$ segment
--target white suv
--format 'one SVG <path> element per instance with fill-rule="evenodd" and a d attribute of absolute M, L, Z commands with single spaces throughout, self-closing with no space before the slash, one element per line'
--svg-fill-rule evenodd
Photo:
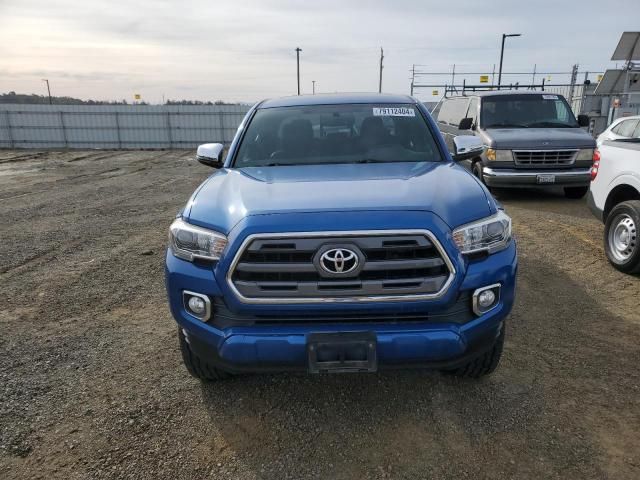
<path fill-rule="evenodd" d="M 605 225 L 604 237 L 605 251 L 609 260 L 615 268 L 626 273 L 640 273 L 640 129 L 636 128 L 632 136 L 613 140 L 604 139 L 594 154 L 594 162 L 591 172 L 592 180 L 588 197 L 588 204 L 592 211 Z"/>
<path fill-rule="evenodd" d="M 621 117 L 611 123 L 608 128 L 599 135 L 597 139 L 597 145 L 600 146 L 605 140 L 614 140 L 627 139 L 640 136 L 640 116 L 631 116 L 629 117 Z"/>

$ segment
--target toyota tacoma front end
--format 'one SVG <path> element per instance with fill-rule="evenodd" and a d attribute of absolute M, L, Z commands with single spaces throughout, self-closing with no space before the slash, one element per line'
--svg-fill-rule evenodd
<path fill-rule="evenodd" d="M 387 95 L 334 95 L 278 99 L 259 103 L 246 115 L 223 162 L 221 145 L 207 144 L 198 148 L 198 160 L 219 169 L 200 186 L 171 225 L 166 260 L 166 283 L 171 311 L 179 326 L 178 333 L 185 363 L 191 374 L 208 381 L 243 372 L 304 370 L 311 372 L 371 372 L 383 367 L 427 367 L 475 378 L 492 372 L 498 364 L 505 336 L 505 322 L 514 302 L 517 258 L 510 220 L 481 183 L 455 162 L 478 151 L 476 139 L 459 137 L 452 159 L 427 110 L 412 98 Z"/>

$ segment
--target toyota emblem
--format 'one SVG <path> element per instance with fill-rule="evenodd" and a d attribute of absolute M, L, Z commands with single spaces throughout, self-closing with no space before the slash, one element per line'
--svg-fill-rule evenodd
<path fill-rule="evenodd" d="M 358 266 L 359 262 L 358 255 L 352 250 L 345 248 L 334 248 L 326 251 L 321 255 L 319 263 L 322 269 L 331 274 L 346 274 L 354 271 Z"/>

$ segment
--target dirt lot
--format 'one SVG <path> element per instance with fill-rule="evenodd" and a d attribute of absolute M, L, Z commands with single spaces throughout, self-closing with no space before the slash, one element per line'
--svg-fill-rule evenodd
<path fill-rule="evenodd" d="M 168 224 L 198 183 L 210 172 L 184 152 L 0 152 L 0 288 L 0 479 L 161 478 L 457 478 L 640 478 L 640 279 L 619 274 L 607 265 L 601 242 L 602 226 L 590 215 L 583 201 L 567 201 L 556 191 L 501 194 L 500 198 L 513 218 L 521 252 L 517 304 L 510 321 L 503 363 L 494 375 L 480 381 L 463 381 L 424 371 L 391 372 L 367 376 L 244 376 L 219 384 L 203 385 L 186 374 L 178 351 L 175 326 L 166 306 L 163 282 L 163 255 Z"/>

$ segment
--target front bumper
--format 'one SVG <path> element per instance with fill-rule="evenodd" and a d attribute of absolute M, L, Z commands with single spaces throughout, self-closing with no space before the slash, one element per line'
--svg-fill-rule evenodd
<path fill-rule="evenodd" d="M 596 205 L 593 193 L 590 189 L 587 195 L 587 205 L 592 213 L 596 218 L 602 222 L 604 222 L 604 214 L 603 210 Z"/>
<path fill-rule="evenodd" d="M 210 323 L 201 322 L 187 313 L 181 299 L 183 290 L 194 291 L 221 298 L 231 307 L 218 286 L 212 269 L 175 258 L 171 253 L 167 254 L 166 278 L 171 310 L 191 347 L 197 355 L 230 372 L 307 370 L 307 338 L 312 333 L 347 332 L 372 332 L 376 335 L 378 364 L 380 368 L 416 366 L 434 368 L 455 368 L 489 348 L 499 335 L 514 302 L 517 265 L 515 240 L 506 250 L 460 267 L 453 288 L 445 298 L 431 301 L 415 301 L 368 304 L 345 304 L 292 306 L 282 305 L 251 307 L 254 314 L 281 312 L 283 316 L 296 314 L 328 313 L 356 315 L 360 313 L 368 318 L 376 314 L 387 315 L 391 312 L 403 312 L 424 313 L 424 321 L 396 322 L 357 321 L 347 322 L 311 321 L 303 323 L 272 322 L 267 324 L 227 325 L 219 328 Z M 495 283 L 501 284 L 501 296 L 497 306 L 483 315 L 466 318 L 463 323 L 430 314 L 435 311 L 445 309 L 452 304 L 459 295 Z"/>
<path fill-rule="evenodd" d="M 486 185 L 492 187 L 508 187 L 535 186 L 588 186 L 590 182 L 590 168 L 582 168 L 567 170 L 539 170 L 495 169 L 488 167 L 483 167 L 483 180 Z M 539 175 L 555 175 L 555 182 L 551 183 L 538 183 Z"/>

